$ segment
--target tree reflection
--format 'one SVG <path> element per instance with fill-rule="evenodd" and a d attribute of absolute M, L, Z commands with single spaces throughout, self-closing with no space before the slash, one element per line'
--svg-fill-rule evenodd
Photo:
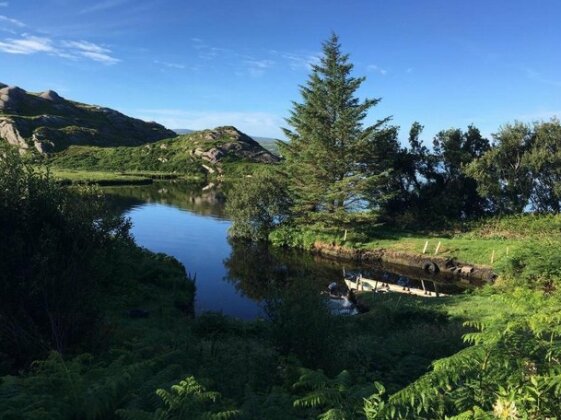
<path fill-rule="evenodd" d="M 261 301 L 268 299 L 281 288 L 285 288 L 299 280 L 304 280 L 318 290 L 323 290 L 331 281 L 342 281 L 342 264 L 327 260 L 319 260 L 309 253 L 270 246 L 265 243 L 234 240 L 229 240 L 232 250 L 230 257 L 224 260 L 224 264 L 227 270 L 226 280 L 232 283 L 240 293 L 254 300 Z"/>
<path fill-rule="evenodd" d="M 137 205 L 143 203 L 159 203 L 190 211 L 205 216 L 209 216 L 222 219 L 226 219 L 226 215 L 224 209 L 225 196 L 221 189 L 215 188 L 211 188 L 207 190 L 203 190 L 205 187 L 204 183 L 189 183 L 178 181 L 164 181 L 142 186 L 124 186 L 103 188 L 103 190 L 110 198 L 109 203 L 114 207 L 116 211 L 124 212 Z"/>

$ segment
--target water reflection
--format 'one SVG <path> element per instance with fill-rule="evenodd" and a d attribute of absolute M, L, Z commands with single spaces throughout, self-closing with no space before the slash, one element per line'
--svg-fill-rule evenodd
<path fill-rule="evenodd" d="M 345 273 L 359 273 L 368 278 L 377 279 L 392 283 L 404 278 L 412 285 L 421 284 L 420 280 L 428 276 L 423 271 L 404 267 L 378 266 L 343 263 L 319 257 L 306 252 L 270 247 L 264 243 L 229 241 L 226 234 L 230 224 L 224 209 L 225 195 L 218 189 L 203 189 L 204 185 L 167 181 L 143 186 L 105 188 L 110 206 L 116 211 L 130 218 L 133 224 L 132 233 L 138 244 L 156 252 L 162 252 L 173 256 L 183 263 L 189 272 L 197 275 L 196 312 L 219 311 L 225 314 L 245 319 L 251 319 L 263 315 L 263 302 L 270 297 L 271 293 L 300 279 L 318 290 L 326 290 L 328 284 L 334 281 L 344 285 L 343 277 Z M 456 293 L 461 290 L 455 285 L 448 283 L 443 276 L 428 279 L 439 281 L 439 291 L 443 293 Z"/>
<path fill-rule="evenodd" d="M 342 268 L 341 264 L 328 260 L 319 260 L 310 254 L 296 250 L 291 250 L 272 247 L 264 243 L 259 243 L 243 241 L 230 241 L 231 253 L 224 261 L 227 272 L 225 279 L 234 285 L 239 292 L 252 299 L 261 301 L 268 297 L 273 289 L 285 287 L 297 279 L 303 279 L 314 284 L 318 290 L 326 290 L 328 283 L 342 280 Z"/>
<path fill-rule="evenodd" d="M 223 192 L 219 189 L 213 188 L 204 190 L 206 184 L 197 182 L 189 183 L 182 181 L 168 181 L 164 182 L 156 182 L 150 185 L 136 186 L 131 186 L 109 187 L 102 189 L 112 197 L 111 203 L 115 209 L 124 212 L 134 206 L 146 203 L 155 203 L 162 204 L 190 211 L 197 214 L 225 220 L 227 219 L 224 208 L 225 197 Z"/>

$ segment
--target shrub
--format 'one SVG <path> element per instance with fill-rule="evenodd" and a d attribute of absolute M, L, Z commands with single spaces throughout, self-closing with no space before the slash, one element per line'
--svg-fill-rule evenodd
<path fill-rule="evenodd" d="M 0 261 L 0 352 L 9 356 L 14 367 L 22 366 L 51 349 L 55 349 L 61 353 L 76 345 L 95 328 L 99 317 L 96 300 L 100 286 L 109 279 L 106 261 L 119 243 L 129 241 L 129 223 L 120 217 L 112 216 L 104 209 L 100 194 L 94 189 L 67 190 L 59 186 L 50 178 L 48 173 L 40 173 L 23 164 L 17 155 L 7 151 L 0 159 Z"/>

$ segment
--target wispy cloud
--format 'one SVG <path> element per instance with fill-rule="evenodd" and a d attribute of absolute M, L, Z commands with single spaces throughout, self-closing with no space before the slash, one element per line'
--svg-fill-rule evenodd
<path fill-rule="evenodd" d="M 249 74 L 254 77 L 258 77 L 263 75 L 267 69 L 271 68 L 275 63 L 274 61 L 266 59 L 261 60 L 249 59 L 244 61 L 244 62 L 248 67 Z"/>
<path fill-rule="evenodd" d="M 105 47 L 86 41 L 65 41 L 59 42 L 47 37 L 41 37 L 27 34 L 23 34 L 17 38 L 7 38 L 0 41 L 0 52 L 11 54 L 28 55 L 40 53 L 44 53 L 62 58 L 74 60 L 83 59 L 87 59 L 109 65 L 119 62 L 120 60 L 112 56 L 112 51 Z"/>
<path fill-rule="evenodd" d="M 80 56 L 105 64 L 114 64 L 122 61 L 110 55 L 112 53 L 110 49 L 87 41 L 64 41 L 62 45 L 67 48 L 69 53 Z"/>
<path fill-rule="evenodd" d="M 22 22 L 18 20 L 4 15 L 0 15 L 0 22 L 2 22 L 7 23 L 16 27 L 23 28 L 27 26 Z"/>
<path fill-rule="evenodd" d="M 185 128 L 197 130 L 212 128 L 219 126 L 232 125 L 249 134 L 267 136 L 278 137 L 281 132 L 280 128 L 284 121 L 276 115 L 264 112 L 209 112 L 189 111 L 177 109 L 140 109 L 130 113 L 145 120 L 152 120 L 157 121 L 170 128 Z"/>
<path fill-rule="evenodd" d="M 9 6 L 9 2 L 5 1 L 0 1 L 0 7 L 7 7 Z"/>
<path fill-rule="evenodd" d="M 372 64 L 367 66 L 367 70 L 370 71 L 378 73 L 383 76 L 387 75 L 388 73 L 389 72 L 385 69 L 375 64 Z"/>
<path fill-rule="evenodd" d="M 27 36 L 19 39 L 12 39 L 10 38 L 0 42 L 0 51 L 7 53 L 27 55 L 37 53 L 55 53 L 56 50 L 50 39 L 46 38 L 31 36 Z"/>
<path fill-rule="evenodd" d="M 182 70 L 187 68 L 187 66 L 183 64 L 171 62 L 156 60 L 154 60 L 154 64 L 155 64 L 169 68 L 174 69 Z"/>
<path fill-rule="evenodd" d="M 287 52 L 283 52 L 275 50 L 269 50 L 270 54 L 278 57 L 286 63 L 290 69 L 295 70 L 309 70 L 315 65 L 319 64 L 321 59 L 321 53 L 307 53 Z"/>

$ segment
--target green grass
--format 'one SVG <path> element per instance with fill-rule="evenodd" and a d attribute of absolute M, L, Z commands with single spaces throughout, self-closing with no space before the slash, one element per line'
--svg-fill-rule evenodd
<path fill-rule="evenodd" d="M 132 171 L 120 172 L 104 171 L 78 170 L 50 167 L 49 170 L 54 179 L 64 184 L 94 184 L 103 186 L 122 185 L 144 185 L 152 183 L 155 180 L 188 180 L 193 181 L 200 180 L 202 177 L 195 175 L 185 175 L 174 173 L 151 171 Z M 43 170 L 40 166 L 38 170 Z"/>
<path fill-rule="evenodd" d="M 152 178 L 146 176 L 136 175 L 131 175 L 123 173 L 119 173 L 96 171 L 85 171 L 62 169 L 55 169 L 51 168 L 50 170 L 53 178 L 62 183 L 67 184 L 86 184 L 109 185 L 129 185 L 148 184 L 152 182 Z"/>
<path fill-rule="evenodd" d="M 311 249 L 316 241 L 350 248 L 367 250 L 384 249 L 421 255 L 428 240 L 427 255 L 434 255 L 439 244 L 438 255 L 456 259 L 460 261 L 474 264 L 491 266 L 497 271 L 502 272 L 520 255 L 530 248 L 537 248 L 542 250 L 553 249 L 561 246 L 561 215 L 523 215 L 500 218 L 494 218 L 471 224 L 468 231 L 419 232 L 405 231 L 379 226 L 360 230 L 348 230 L 346 240 L 344 230 L 328 229 L 319 225 L 296 228 L 281 228 L 271 233 L 270 238 L 273 244 Z"/>

